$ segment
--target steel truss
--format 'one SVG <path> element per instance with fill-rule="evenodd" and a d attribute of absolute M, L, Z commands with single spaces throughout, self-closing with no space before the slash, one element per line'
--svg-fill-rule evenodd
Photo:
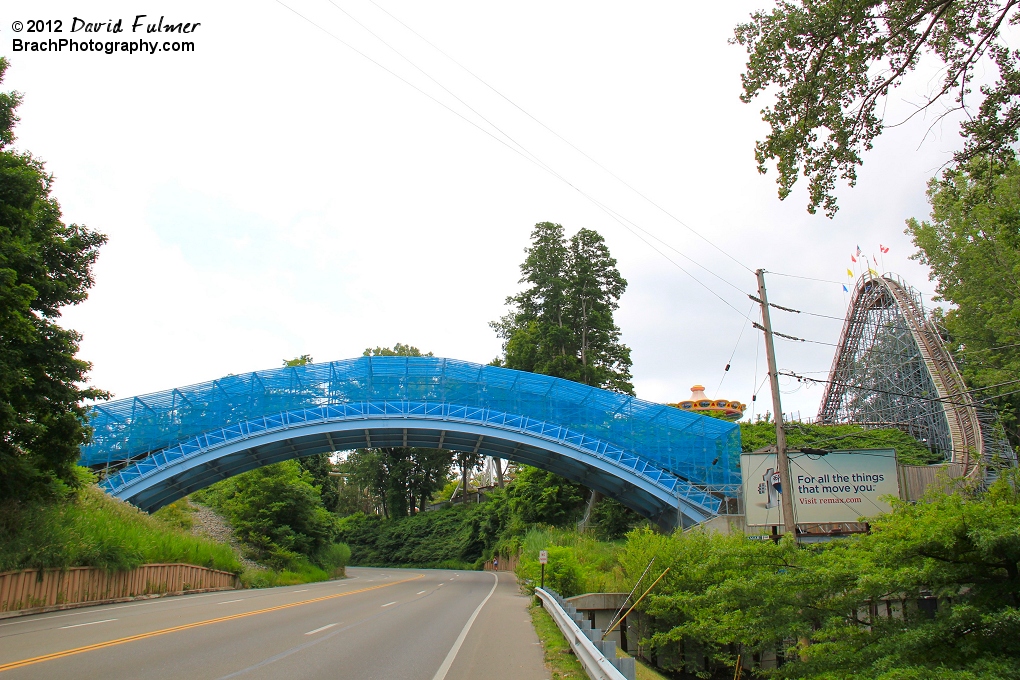
<path fill-rule="evenodd" d="M 151 510 L 220 479 L 278 460 L 361 447 L 413 446 L 473 452 L 542 467 L 587 485 L 658 521 L 670 505 L 675 523 L 700 521 L 716 513 L 723 497 L 734 494 L 740 482 L 740 434 L 735 424 L 557 378 L 436 357 L 362 357 L 354 359 L 258 371 L 93 406 L 90 415 L 93 440 L 82 448 L 80 463 L 106 472 L 104 490 Z"/>
<path fill-rule="evenodd" d="M 995 413 L 981 409 L 976 405 L 938 331 L 926 317 L 920 294 L 896 275 L 887 274 L 882 276 L 863 276 L 856 284 L 818 414 L 820 423 L 853 423 L 873 427 L 896 427 L 912 435 L 949 461 L 962 465 L 965 476 L 1017 461 L 1002 432 Z"/>

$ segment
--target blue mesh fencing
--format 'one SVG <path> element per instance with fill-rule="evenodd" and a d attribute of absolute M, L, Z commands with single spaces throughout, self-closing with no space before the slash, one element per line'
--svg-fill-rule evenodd
<path fill-rule="evenodd" d="M 373 402 L 414 402 L 490 409 L 555 424 L 611 444 L 694 484 L 727 488 L 739 483 L 740 438 L 738 425 L 557 378 L 451 359 L 427 357 L 362 357 L 354 359 L 265 370 L 229 376 L 203 383 L 95 405 L 91 410 L 92 442 L 82 448 L 80 464 L 95 467 L 116 464 L 174 447 L 203 434 L 288 411 Z"/>

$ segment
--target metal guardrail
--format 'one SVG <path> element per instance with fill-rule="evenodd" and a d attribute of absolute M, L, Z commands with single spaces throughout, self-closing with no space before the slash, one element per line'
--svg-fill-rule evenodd
<path fill-rule="evenodd" d="M 536 588 L 535 593 L 542 601 L 544 606 L 552 616 L 591 680 L 636 680 L 636 660 L 631 657 L 616 658 L 616 641 L 602 641 L 602 630 L 592 628 L 591 623 L 583 617 L 557 593 L 548 589 Z"/>

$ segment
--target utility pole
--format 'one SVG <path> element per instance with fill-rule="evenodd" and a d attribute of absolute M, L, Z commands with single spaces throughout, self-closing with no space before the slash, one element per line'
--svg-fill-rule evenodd
<path fill-rule="evenodd" d="M 771 324 L 763 268 L 756 271 L 758 283 L 759 301 L 761 306 L 764 329 L 769 375 L 771 389 L 777 440 L 777 466 L 781 482 L 781 504 L 784 532 L 797 539 L 792 498 L 792 486 L 786 438 L 784 429 L 774 345 L 774 339 Z"/>

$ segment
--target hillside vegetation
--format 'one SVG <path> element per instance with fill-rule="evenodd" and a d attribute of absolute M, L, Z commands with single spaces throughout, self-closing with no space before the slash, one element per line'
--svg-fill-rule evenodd
<path fill-rule="evenodd" d="M 111 498 L 94 486 L 88 486 L 64 498 L 18 503 L 7 501 L 0 510 L 0 572 L 28 568 L 59 568 L 86 566 L 115 570 L 128 570 L 147 563 L 183 563 L 240 573 L 241 565 L 229 546 L 194 536 L 168 522 L 147 514 L 128 504 Z"/>
<path fill-rule="evenodd" d="M 323 507 L 320 488 L 312 484 L 313 476 L 296 461 L 291 460 L 259 468 L 222 481 L 193 495 L 194 499 L 213 507 L 228 520 L 247 557 L 269 566 L 269 570 L 247 570 L 241 578 L 248 585 L 263 587 L 319 581 L 342 575 L 350 559 L 350 550 L 345 544 L 337 542 L 337 518 Z"/>

